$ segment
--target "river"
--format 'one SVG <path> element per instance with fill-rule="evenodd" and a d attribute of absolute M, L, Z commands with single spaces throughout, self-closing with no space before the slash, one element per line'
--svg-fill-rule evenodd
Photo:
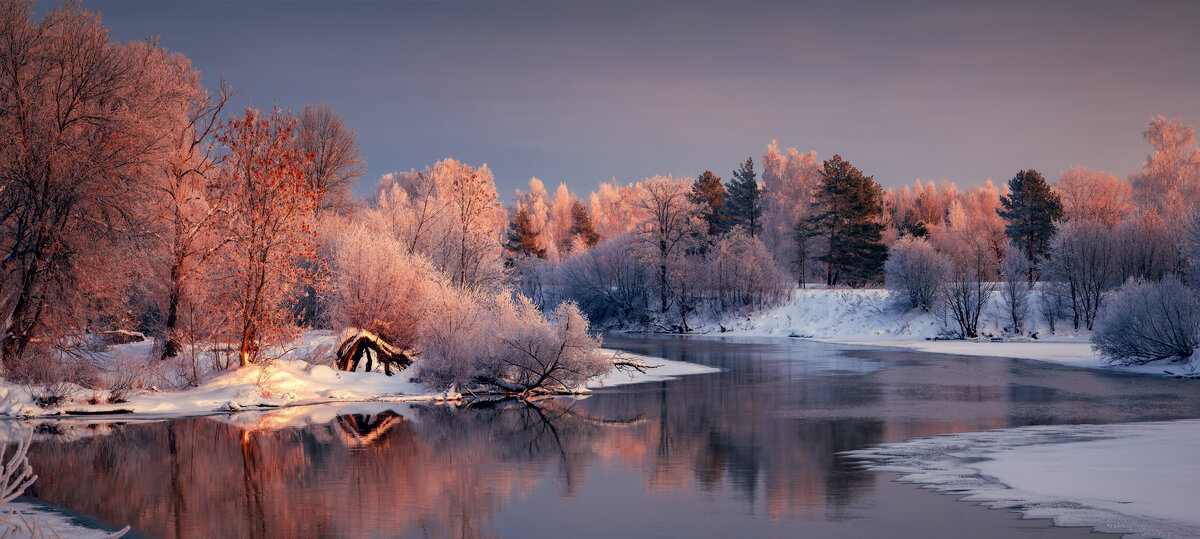
<path fill-rule="evenodd" d="M 1049 521 L 1020 519 L 1016 513 L 988 509 L 892 480 L 896 476 L 861 470 L 838 452 L 920 436 L 1039 424 L 1102 423 L 1200 417 L 1200 386 L 1193 381 L 1079 369 L 1027 360 L 937 355 L 902 350 L 848 347 L 804 341 L 609 335 L 605 347 L 718 367 L 722 372 L 600 390 L 584 399 L 554 398 L 533 402 L 503 401 L 466 405 L 346 404 L 155 421 L 74 420 L 43 428 L 29 454 L 38 479 L 29 495 L 112 524 L 132 524 L 136 535 L 165 537 L 462 536 L 551 537 L 578 536 L 748 537 L 777 536 L 1067 537 L 1087 535 L 1089 530 L 1051 527 Z"/>

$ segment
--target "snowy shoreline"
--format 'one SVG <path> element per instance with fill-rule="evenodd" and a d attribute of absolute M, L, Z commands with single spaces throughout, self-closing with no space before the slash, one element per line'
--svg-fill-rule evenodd
<path fill-rule="evenodd" d="M 1092 350 L 1089 331 L 1075 332 L 1066 321 L 1060 322 L 1057 333 L 1052 334 L 1041 316 L 1032 315 L 1026 323 L 1025 335 L 1039 335 L 1036 339 L 1026 336 L 1014 336 L 1005 331 L 1006 318 L 998 294 L 994 294 L 983 310 L 979 332 L 986 337 L 974 340 L 944 339 L 947 328 L 954 323 L 938 313 L 902 310 L 896 307 L 888 291 L 881 289 L 807 289 L 794 291 L 791 301 L 773 309 L 716 323 L 704 324 L 697 329 L 696 336 L 798 338 L 833 344 L 910 349 L 922 352 L 953 355 L 999 357 L 1042 361 L 1076 367 L 1165 376 L 1190 375 L 1196 373 L 1194 365 L 1160 362 L 1137 366 L 1112 366 Z"/>
<path fill-rule="evenodd" d="M 1087 526 L 1103 532 L 1116 532 L 1158 537 L 1200 537 L 1200 515 L 1194 511 L 1194 495 L 1200 480 L 1200 469 L 1194 465 L 1193 449 L 1200 440 L 1200 418 L 1174 421 L 1096 425 L 1037 426 L 932 436 L 842 453 L 842 457 L 861 462 L 867 470 L 901 473 L 900 481 L 914 483 L 942 492 L 961 496 L 961 500 L 1020 512 L 1027 518 L 1051 518 L 1057 526 Z"/>
<path fill-rule="evenodd" d="M 77 419 L 90 417 L 161 418 L 210 415 L 251 410 L 265 410 L 336 403 L 371 402 L 444 402 L 461 400 L 462 395 L 454 392 L 434 392 L 411 380 L 419 373 L 419 364 L 392 377 L 374 372 L 349 372 L 336 370 L 326 365 L 310 363 L 301 359 L 281 359 L 262 365 L 253 365 L 218 373 L 194 388 L 178 391 L 139 390 L 123 402 L 110 404 L 68 403 L 56 408 L 45 408 L 35 405 L 27 389 L 12 384 L 0 389 L 0 416 L 15 418 Z M 689 363 L 629 354 L 602 348 L 603 353 L 620 356 L 654 366 L 643 373 L 616 370 L 578 390 L 577 394 L 585 394 L 595 389 L 671 379 L 679 376 L 717 372 L 715 368 Z M 310 339 L 305 348 L 319 347 L 321 339 Z"/>

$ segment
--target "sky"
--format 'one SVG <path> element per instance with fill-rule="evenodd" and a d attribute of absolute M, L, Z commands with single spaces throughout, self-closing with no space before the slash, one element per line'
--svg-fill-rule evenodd
<path fill-rule="evenodd" d="M 922 180 L 952 180 L 962 186 L 1009 179 L 1020 169 L 1035 168 L 1051 179 L 1076 164 L 1125 176 L 1139 169 L 1150 149 L 1141 136 L 1152 115 L 1182 117 L 1187 124 L 1200 124 L 1200 2 L 758 2 L 263 2 L 84 2 L 121 41 L 157 36 L 162 46 L 190 57 L 212 89 L 222 75 L 239 91 L 237 105 L 299 110 L 307 104 L 329 103 L 358 134 L 368 166 L 357 192 L 368 193 L 382 173 L 424 167 L 446 157 L 491 167 L 504 200 L 535 175 L 553 189 L 560 181 L 582 194 L 613 178 L 625 183 L 657 174 L 694 177 L 707 168 L 724 178 L 750 155 L 758 166 L 770 140 L 827 158 L 838 153 L 886 187 Z M 40 14 L 57 4 L 35 3 Z"/>

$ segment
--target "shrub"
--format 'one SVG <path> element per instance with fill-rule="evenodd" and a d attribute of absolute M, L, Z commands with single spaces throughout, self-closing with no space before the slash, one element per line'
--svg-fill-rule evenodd
<path fill-rule="evenodd" d="M 885 283 L 892 296 L 908 309 L 931 310 L 938 302 L 939 297 L 951 271 L 951 266 L 947 258 L 923 238 L 909 236 L 903 238 L 893 245 L 885 265 Z"/>
<path fill-rule="evenodd" d="M 1188 361 L 1200 340 L 1200 304 L 1192 291 L 1171 274 L 1158 282 L 1130 280 L 1113 294 L 1101 312 L 1092 337 L 1093 348 L 1112 364 L 1125 365 L 1138 365 L 1165 359 Z"/>
<path fill-rule="evenodd" d="M 400 243 L 391 237 L 375 234 L 363 227 L 354 227 L 339 236 L 333 246 L 333 277 L 334 285 L 332 316 L 334 322 L 342 327 L 354 327 L 374 333 L 390 344 L 402 348 L 410 348 L 415 346 L 431 295 L 436 293 L 441 276 L 423 256 L 409 253 Z"/>

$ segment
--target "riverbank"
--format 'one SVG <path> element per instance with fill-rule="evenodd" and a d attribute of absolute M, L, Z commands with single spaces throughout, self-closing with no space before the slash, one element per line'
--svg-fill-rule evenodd
<path fill-rule="evenodd" d="M 1179 420 L 1175 421 L 1097 425 L 1036 426 L 927 437 L 843 453 L 844 457 L 863 461 L 869 470 L 901 473 L 900 481 L 922 484 L 939 491 L 962 496 L 962 500 L 1020 512 L 1027 518 L 1052 518 L 1057 526 L 1087 526 L 1103 532 L 1126 533 L 1163 538 L 1200 536 L 1200 516 L 1194 510 L 1195 485 L 1200 484 L 1200 467 L 1195 466 L 1194 448 L 1200 439 L 1200 420 Z"/>
<path fill-rule="evenodd" d="M 291 345 L 288 352 L 277 360 L 209 374 L 195 387 L 179 390 L 167 390 L 156 386 L 178 374 L 163 371 L 180 368 L 177 364 L 146 363 L 154 343 L 148 341 L 115 346 L 96 360 L 104 376 L 125 376 L 132 386 L 115 399 L 113 390 L 66 389 L 70 397 L 52 406 L 39 406 L 35 394 L 43 390 L 0 382 L 0 416 L 19 417 L 38 417 L 118 414 L 123 416 L 176 417 L 343 402 L 442 402 L 459 400 L 463 395 L 453 391 L 436 392 L 415 381 L 420 376 L 420 362 L 393 377 L 377 372 L 347 372 L 331 368 L 330 352 L 337 343 L 337 337 L 330 332 L 313 330 Z M 622 354 L 623 358 L 636 360 L 651 366 L 643 372 L 632 370 L 615 370 L 579 389 L 579 393 L 620 385 L 667 380 L 675 377 L 717 371 L 709 367 L 659 358 Z M 132 362 L 141 362 L 144 366 L 129 368 Z M 604 354 L 615 355 L 617 351 L 602 349 Z"/>
<path fill-rule="evenodd" d="M 980 338 L 967 340 L 952 337 L 955 321 L 940 313 L 901 309 L 884 289 L 807 289 L 793 291 L 791 300 L 781 306 L 758 313 L 705 324 L 696 329 L 698 334 L 727 336 L 801 338 L 837 344 L 902 348 L 940 354 L 1004 357 L 1043 361 L 1078 367 L 1170 376 L 1195 374 L 1195 365 L 1161 362 L 1138 366 L 1112 366 L 1092 350 L 1088 330 L 1074 331 L 1069 321 L 1059 321 L 1053 333 L 1037 309 L 1039 297 L 1036 291 L 1031 294 L 1028 317 L 1019 336 L 1008 330 L 1011 325 L 998 293 L 994 293 L 984 308 L 980 318 Z"/>

